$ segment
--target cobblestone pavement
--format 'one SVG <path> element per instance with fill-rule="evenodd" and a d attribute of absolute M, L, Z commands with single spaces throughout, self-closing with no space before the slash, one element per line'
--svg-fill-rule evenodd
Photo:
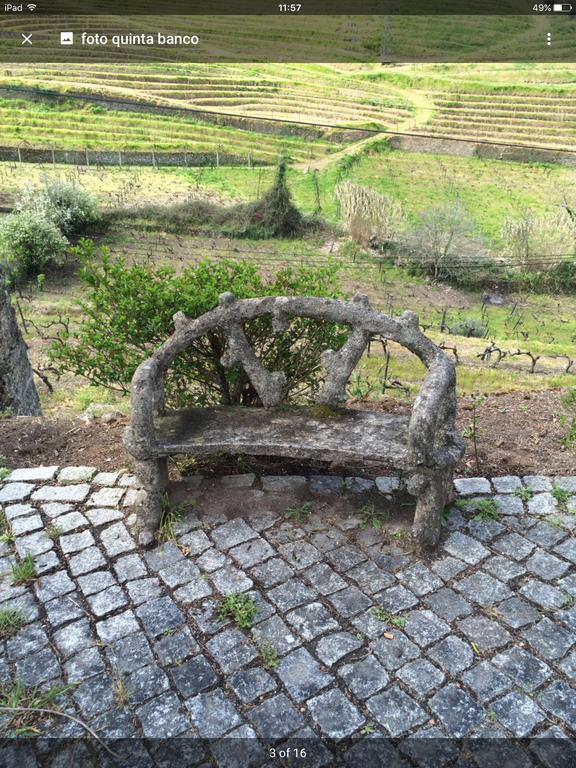
<path fill-rule="evenodd" d="M 177 539 L 140 552 L 122 521 L 136 491 L 133 476 L 83 467 L 16 469 L 0 486 L 0 501 L 15 540 L 1 545 L 0 610 L 19 609 L 26 625 L 0 646 L 0 674 L 4 684 L 19 679 L 26 687 L 74 684 L 61 706 L 105 739 L 128 738 L 139 745 L 137 765 L 277 765 L 264 750 L 273 743 L 280 754 L 287 739 L 317 739 L 307 758 L 293 764 L 336 765 L 333 749 L 345 765 L 367 765 L 370 748 L 385 750 L 373 765 L 445 765 L 454 759 L 452 738 L 549 737 L 524 744 L 525 758 L 513 765 L 560 765 L 545 757 L 539 746 L 576 734 L 576 477 L 473 478 L 454 481 L 459 499 L 447 517 L 442 544 L 433 559 L 408 554 L 400 533 L 387 542 L 382 531 L 351 516 L 333 518 L 315 512 L 299 520 L 261 511 L 237 516 L 188 514 L 176 526 Z M 239 487 L 273 490 L 305 487 L 327 502 L 343 489 L 389 493 L 399 485 L 395 477 L 373 481 L 335 478 L 257 478 L 247 475 L 218 481 L 232 493 Z M 0 766 L 73 766 L 78 744 L 37 739 L 29 750 L 14 744 L 3 750 Z M 259 611 L 246 630 L 216 615 L 224 596 L 241 593 L 253 598 Z M 78 722 L 56 716 L 39 726 L 50 737 L 86 736 Z M 12 567 L 31 552 L 39 578 L 30 586 L 12 586 Z M 190 754 L 170 763 L 152 741 L 181 736 Z M 438 746 L 433 762 L 418 757 L 415 736 Z M 0 727 L 13 727 L 9 715 L 0 713 Z M 472 758 L 466 765 L 492 765 Z"/>

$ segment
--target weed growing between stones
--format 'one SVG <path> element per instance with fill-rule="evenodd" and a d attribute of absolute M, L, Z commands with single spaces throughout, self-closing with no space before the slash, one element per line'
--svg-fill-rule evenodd
<path fill-rule="evenodd" d="M 0 543 L 14 543 L 15 538 L 12 532 L 4 511 L 0 509 Z"/>
<path fill-rule="evenodd" d="M 481 499 L 476 505 L 476 512 L 475 519 L 484 521 L 491 520 L 499 520 L 499 512 L 498 507 L 494 499 Z"/>
<path fill-rule="evenodd" d="M 569 492 L 565 489 L 561 487 L 554 483 L 552 489 L 551 494 L 556 500 L 561 511 L 563 512 L 567 512 L 567 503 L 570 496 Z"/>
<path fill-rule="evenodd" d="M 190 503 L 183 503 L 176 505 L 171 504 L 168 494 L 166 492 L 162 499 L 162 515 L 157 536 L 158 543 L 163 543 L 167 541 L 175 541 L 177 537 L 176 527 L 182 520 L 184 513 L 193 507 Z"/>
<path fill-rule="evenodd" d="M 57 525 L 50 525 L 46 531 L 47 535 L 52 541 L 56 541 L 62 534 L 62 532 Z"/>
<path fill-rule="evenodd" d="M 534 491 L 529 488 L 522 487 L 517 489 L 514 493 L 515 496 L 520 499 L 524 502 L 528 502 L 532 499 L 534 495 Z"/>
<path fill-rule="evenodd" d="M 11 470 L 6 467 L 6 457 L 2 454 L 0 454 L 0 481 L 4 480 L 7 477 L 11 474 Z M 1 419 L 1 412 L 0 417 Z"/>
<path fill-rule="evenodd" d="M 12 584 L 16 586 L 19 585 L 27 585 L 36 579 L 36 567 L 31 553 L 27 553 L 23 559 L 18 563 L 15 564 L 12 569 Z"/>
<path fill-rule="evenodd" d="M 260 648 L 260 657 L 262 661 L 262 665 L 265 670 L 271 670 L 275 669 L 278 665 L 278 653 L 269 643 L 265 642 Z"/>
<path fill-rule="evenodd" d="M 124 677 L 120 676 L 113 681 L 113 693 L 115 702 L 118 707 L 122 708 L 126 707 L 132 698 L 132 694 L 125 681 Z"/>
<path fill-rule="evenodd" d="M 381 530 L 384 523 L 389 519 L 389 513 L 376 509 L 374 504 L 367 504 L 356 510 L 355 514 L 360 521 L 360 527 L 364 529 L 370 527 L 376 530 Z"/>
<path fill-rule="evenodd" d="M 255 601 L 251 598 L 244 594 L 234 594 L 225 596 L 218 609 L 218 619 L 223 620 L 230 617 L 239 628 L 246 629 L 251 628 L 258 611 Z"/>
<path fill-rule="evenodd" d="M 25 620 L 24 616 L 19 610 L 13 609 L 0 609 L 0 640 L 5 640 L 13 636 L 24 626 Z"/>
<path fill-rule="evenodd" d="M 300 504 L 294 504 L 287 508 L 285 515 L 286 519 L 300 523 L 309 517 L 312 511 L 312 502 L 307 501 Z"/>
<path fill-rule="evenodd" d="M 76 685 L 60 686 L 53 686 L 48 689 L 28 688 L 20 681 L 0 685 L 0 710 L 3 710 L 9 721 L 3 725 L 12 737 L 18 737 L 36 735 L 40 732 L 38 727 L 51 713 L 43 710 L 49 710 L 58 713 L 63 699 Z"/>
<path fill-rule="evenodd" d="M 447 506 L 442 509 L 441 515 L 441 524 L 443 527 L 447 527 L 451 516 L 455 510 L 455 506 Z M 456 505 L 457 507 L 457 502 Z"/>
<path fill-rule="evenodd" d="M 407 620 L 402 617 L 396 617 L 382 607 L 374 606 L 370 612 L 377 620 L 394 627 L 401 629 L 405 626 Z"/>

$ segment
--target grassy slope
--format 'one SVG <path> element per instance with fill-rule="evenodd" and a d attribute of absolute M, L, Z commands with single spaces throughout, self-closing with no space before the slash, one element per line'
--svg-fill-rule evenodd
<path fill-rule="evenodd" d="M 573 171 L 565 168 L 402 153 L 382 153 L 359 157 L 345 177 L 401 198 L 410 217 L 429 205 L 460 199 L 468 207 L 489 244 L 498 247 L 503 220 L 528 206 L 542 213 L 550 212 L 573 183 Z M 553 361 L 551 354 L 573 354 L 576 326 L 571 299 L 542 296 L 521 298 L 523 332 L 529 335 L 527 341 L 513 333 L 509 307 L 489 309 L 490 329 L 506 349 L 525 348 L 544 356 L 535 375 L 529 375 L 524 357 L 504 362 L 498 370 L 479 365 L 475 356 L 486 344 L 482 341 L 447 338 L 456 344 L 465 361 L 459 369 L 459 383 L 463 391 L 485 390 L 536 389 L 572 385 L 575 376 L 562 374 L 562 361 Z M 479 65 L 454 69 L 444 65 L 403 67 L 400 71 L 358 67 L 348 68 L 310 65 L 292 77 L 332 70 L 332 76 L 365 80 L 378 89 L 380 83 L 410 98 L 431 94 L 463 88 L 469 93 L 503 92 L 512 87 L 516 93 L 549 94 L 555 91 L 575 94 L 576 76 L 565 68 L 548 68 L 549 80 L 544 68 L 508 67 L 505 75 L 500 69 Z M 240 169 L 166 170 L 127 170 L 85 171 L 70 168 L 56 171 L 74 176 L 112 205 L 158 200 L 169 203 L 192 194 L 210 195 L 214 199 L 253 200 L 270 180 L 272 171 Z M 442 306 L 453 306 L 451 318 L 480 316 L 481 296 L 424 284 L 393 269 L 381 275 L 374 266 L 345 264 L 344 280 L 349 289 L 369 292 L 376 306 L 396 314 L 409 306 L 419 312 L 434 339 L 443 340 L 437 326 Z M 265 269 L 273 269 L 278 262 L 325 259 L 327 249 L 321 243 L 242 243 L 225 245 L 231 255 L 255 260 Z M 64 285 L 52 286 L 34 304 L 33 312 L 43 319 L 54 316 L 59 309 L 68 310 L 81 287 L 67 281 Z M 318 173 L 323 214 L 335 222 L 339 216 L 332 189 L 342 176 L 334 163 Z M 158 254 L 162 242 L 166 247 L 164 259 L 171 261 L 175 245 L 169 238 L 145 239 L 140 232 L 126 232 L 115 240 L 114 249 L 128 250 L 135 241 Z M 307 212 L 313 211 L 315 196 L 312 174 L 293 169 L 289 178 L 297 202 Z M 0 166 L 0 193 L 13 193 L 26 178 L 38 178 L 42 171 L 29 167 Z M 53 399 L 51 409 L 61 400 L 74 410 L 83 407 L 90 398 L 103 399 L 102 392 L 78 388 L 77 380 Z M 412 383 L 422 375 L 417 364 L 405 355 L 394 355 L 392 375 Z M 210 243 L 184 238 L 185 258 L 210 254 Z M 381 366 L 381 360 L 373 358 L 364 364 L 372 374 Z M 35 352 L 42 360 L 43 344 L 34 341 Z"/>
<path fill-rule="evenodd" d="M 61 64 L 13 65 L 0 73 L 0 85 L 47 88 L 64 92 L 94 93 L 162 105 L 183 106 L 224 114 L 233 113 L 253 117 L 264 117 L 343 126 L 367 127 L 469 137 L 480 136 L 502 141 L 541 144 L 545 146 L 576 148 L 576 86 L 574 72 L 565 65 L 539 65 L 441 64 L 386 67 L 371 63 L 363 64 L 106 64 L 71 64 L 64 68 Z M 149 116 L 149 128 L 155 131 L 155 140 L 173 146 L 179 146 L 168 125 L 160 126 L 157 116 Z M 110 120 L 141 122 L 143 117 L 126 113 L 122 116 L 108 116 Z M 120 133 L 113 146 L 134 142 L 136 137 Z M 252 136 L 253 148 L 258 150 L 260 135 Z M 69 135 L 68 146 L 83 139 Z M 84 115 L 85 129 L 91 128 L 89 115 Z M 15 139 L 6 125 L 5 140 Z M 50 141 L 67 138 L 54 133 Z M 100 118 L 95 114 L 92 119 L 97 128 Z M 196 133 L 202 131 L 202 125 L 195 124 Z M 41 137 L 33 134 L 32 141 L 40 141 Z M 205 123 L 204 130 L 208 132 L 212 129 Z M 216 134 L 223 129 L 212 128 Z"/>
<path fill-rule="evenodd" d="M 506 218 L 517 216 L 525 208 L 531 208 L 540 214 L 552 213 L 562 201 L 563 194 L 572 192 L 574 180 L 574 170 L 552 165 L 511 163 L 479 159 L 385 151 L 362 155 L 344 175 L 335 164 L 320 171 L 318 177 L 323 215 L 335 223 L 338 219 L 337 202 L 334 195 L 334 186 L 343 178 L 375 188 L 400 200 L 403 204 L 410 219 L 414 221 L 419 211 L 431 206 L 460 200 L 469 211 L 490 247 L 501 247 L 501 229 Z M 271 182 L 274 169 L 220 168 L 188 169 L 101 169 L 89 171 L 68 167 L 42 169 L 27 165 L 0 164 L 0 196 L 14 195 L 24 183 L 38 183 L 44 173 L 55 174 L 77 181 L 99 195 L 103 203 L 112 205 L 154 201 L 167 202 L 185 199 L 188 195 L 208 195 L 217 200 L 253 200 Z M 312 174 L 294 168 L 288 175 L 296 202 L 305 212 L 311 213 L 315 206 L 315 187 Z"/>

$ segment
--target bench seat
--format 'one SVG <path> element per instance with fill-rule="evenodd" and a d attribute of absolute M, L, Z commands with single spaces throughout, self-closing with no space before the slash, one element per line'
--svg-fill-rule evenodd
<path fill-rule="evenodd" d="M 326 414 L 318 414 L 318 407 L 281 407 L 275 408 L 220 407 L 172 411 L 168 415 L 155 418 L 155 447 L 152 452 L 159 457 L 174 454 L 204 455 L 218 453 L 284 456 L 323 459 L 331 461 L 357 461 L 368 460 L 401 468 L 408 463 L 408 431 L 409 417 L 347 409 L 332 409 Z"/>

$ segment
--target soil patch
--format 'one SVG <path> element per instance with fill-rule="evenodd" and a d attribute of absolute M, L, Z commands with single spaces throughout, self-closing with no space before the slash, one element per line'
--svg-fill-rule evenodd
<path fill-rule="evenodd" d="M 567 429 L 560 419 L 563 412 L 560 392 L 547 392 L 494 394 L 478 409 L 478 425 L 479 469 L 476 465 L 471 441 L 467 439 L 467 451 L 457 471 L 458 475 L 475 475 L 536 474 L 559 475 L 576 474 L 576 449 L 567 450 L 561 445 Z M 77 419 L 55 419 L 19 417 L 0 420 L 0 450 L 8 467 L 21 467 L 56 464 L 94 466 L 104 470 L 130 467 L 132 463 L 122 444 L 122 434 L 127 421 L 121 419 L 111 424 L 97 422 L 85 424 Z M 333 464 L 267 457 L 223 456 L 201 461 L 192 459 L 177 459 L 178 469 L 184 474 L 234 474 L 254 471 L 259 474 L 341 474 L 346 470 Z M 378 403 L 350 403 L 350 407 L 398 413 L 408 413 L 411 406 L 390 398 Z M 459 398 L 458 425 L 461 430 L 469 425 L 472 417 L 471 398 Z M 358 466 L 355 473 L 373 475 L 378 468 Z"/>

